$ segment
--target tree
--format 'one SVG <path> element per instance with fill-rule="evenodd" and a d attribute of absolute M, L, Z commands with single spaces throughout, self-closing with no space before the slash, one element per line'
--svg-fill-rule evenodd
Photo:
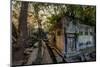
<path fill-rule="evenodd" d="M 53 24 L 57 23 L 57 20 L 60 20 L 58 19 L 64 16 L 68 16 L 74 20 L 75 19 L 76 19 L 80 20 L 82 24 L 90 25 L 91 26 L 95 26 L 96 24 L 96 15 L 95 17 L 96 13 L 96 9 L 95 6 L 81 5 L 74 5 L 76 6 L 72 5 L 68 5 L 64 4 L 66 5 L 61 5 L 57 6 L 55 5 L 51 8 L 54 10 L 54 14 L 51 14 L 51 17 L 47 17 L 47 18 L 49 21 L 49 23 Z M 58 9 L 53 8 L 55 7 Z M 57 13 L 58 11 L 58 15 Z"/>
<path fill-rule="evenodd" d="M 28 31 L 27 26 L 27 18 L 28 6 L 28 2 L 22 2 L 21 5 L 21 9 L 19 19 L 18 32 L 19 32 L 18 36 L 17 45 L 17 49 L 18 49 L 15 54 L 14 56 L 15 56 L 14 60 L 17 61 L 19 61 L 22 65 L 24 58 L 24 51 L 26 47 L 27 49 L 28 45 L 28 34 L 27 29 Z M 17 64 L 17 63 L 16 62 L 16 64 Z"/>

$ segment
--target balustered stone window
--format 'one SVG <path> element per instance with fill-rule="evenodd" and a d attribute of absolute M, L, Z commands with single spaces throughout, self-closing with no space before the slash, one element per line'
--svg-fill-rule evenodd
<path fill-rule="evenodd" d="M 80 30 L 79 35 L 83 35 L 83 32 L 81 31 Z"/>
<path fill-rule="evenodd" d="M 88 32 L 85 32 L 85 35 L 88 35 Z"/>

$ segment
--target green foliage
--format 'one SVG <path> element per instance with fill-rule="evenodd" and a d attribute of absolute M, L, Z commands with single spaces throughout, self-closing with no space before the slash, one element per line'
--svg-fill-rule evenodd
<path fill-rule="evenodd" d="M 94 6 L 88 6 L 84 5 L 86 6 L 80 5 L 81 6 L 77 5 L 65 5 L 66 10 L 64 9 L 62 9 L 61 12 L 60 10 L 58 15 L 53 15 L 47 19 L 50 21 L 48 22 L 52 24 L 57 22 L 60 18 L 61 17 L 65 16 L 69 16 L 73 18 L 73 20 L 76 18 L 82 21 L 81 22 L 81 23 L 94 26 L 96 25 L 96 15 L 95 17 L 96 13 L 96 7 Z M 61 4 L 60 9 L 63 8 Z M 59 9 L 58 8 L 58 10 L 59 10 Z"/>
<path fill-rule="evenodd" d="M 32 12 L 32 17 L 33 15 L 35 19 L 36 20 L 31 23 L 34 23 L 32 24 L 37 23 L 37 25 L 45 24 L 41 26 L 44 27 L 45 25 L 46 28 L 45 29 L 49 30 L 47 28 L 53 27 L 53 25 L 57 23 L 58 21 L 59 23 L 60 18 L 62 18 L 64 16 L 68 16 L 72 17 L 73 20 L 76 18 L 80 20 L 81 21 L 83 21 L 81 23 L 94 26 L 96 25 L 96 7 L 95 6 L 81 5 L 77 5 L 63 4 L 57 4 L 47 3 L 43 3 L 33 2 L 35 3 L 30 2 L 29 4 L 29 8 L 31 8 Z M 17 10 L 17 6 L 19 10 L 20 8 L 20 4 L 22 4 L 18 2 L 17 4 L 16 0 L 14 4 L 13 4 L 16 8 Z M 15 18 L 18 18 L 16 14 L 15 13 L 14 11 L 13 13 Z M 44 18 L 45 17 L 47 18 Z"/>
<path fill-rule="evenodd" d="M 48 21 L 49 19 L 48 23 L 55 24 L 59 19 L 60 21 L 60 16 L 58 15 L 52 15 L 51 17 L 47 17 Z"/>

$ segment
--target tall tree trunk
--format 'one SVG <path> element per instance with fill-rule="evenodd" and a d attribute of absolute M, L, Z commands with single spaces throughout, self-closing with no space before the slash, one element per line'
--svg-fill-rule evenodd
<path fill-rule="evenodd" d="M 19 20 L 19 25 L 18 29 L 19 35 L 18 33 L 17 47 L 18 49 L 15 54 L 16 54 L 15 57 L 16 58 L 13 60 L 18 61 L 21 63 L 14 63 L 19 65 L 23 62 L 24 58 L 24 51 L 27 46 L 28 48 L 28 33 L 27 29 L 28 31 L 27 26 L 27 18 L 28 6 L 28 2 L 22 2 L 21 7 L 20 15 Z"/>

